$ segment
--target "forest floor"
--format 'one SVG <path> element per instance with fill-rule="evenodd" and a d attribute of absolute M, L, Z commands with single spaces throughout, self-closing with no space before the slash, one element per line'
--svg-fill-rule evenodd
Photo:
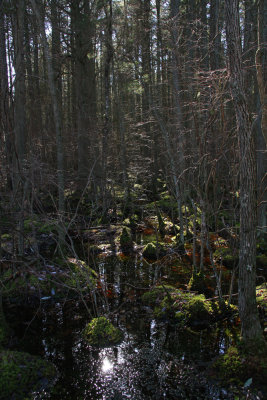
<path fill-rule="evenodd" d="M 151 202 L 137 186 L 135 198 L 125 206 L 121 197 L 103 214 L 100 210 L 92 208 L 86 198 L 78 207 L 73 193 L 67 198 L 71 213 L 61 225 L 53 212 L 30 214 L 24 220 L 24 254 L 14 257 L 16 234 L 8 228 L 2 235 L 1 288 L 5 317 L 10 330 L 8 337 L 2 344 L 4 350 L 21 351 L 40 356 L 57 367 L 57 380 L 52 390 L 44 384 L 30 396 L 35 399 L 135 399 L 263 399 L 266 395 L 266 367 L 255 371 L 255 364 L 245 369 L 240 354 L 236 353 L 240 339 L 240 323 L 236 307 L 237 299 L 236 273 L 238 261 L 237 250 L 235 246 L 238 226 L 230 226 L 225 209 L 215 224 L 210 223 L 205 232 L 204 243 L 201 225 L 201 210 L 183 206 L 185 244 L 180 246 L 180 229 L 175 199 L 166 190 Z M 104 315 L 123 332 L 123 340 L 114 346 L 96 348 L 85 341 L 82 333 L 89 320 Z M 258 278 L 257 299 L 263 330 L 267 336 L 266 242 L 259 241 L 257 251 L 257 270 Z M 64 231 L 66 243 L 61 247 L 57 239 L 59 225 Z M 14 392 L 0 399 L 23 398 Z M 218 283 L 222 291 L 223 307 L 218 295 Z M 224 357 L 227 372 L 220 361 Z M 228 304 L 230 291 L 233 305 Z"/>

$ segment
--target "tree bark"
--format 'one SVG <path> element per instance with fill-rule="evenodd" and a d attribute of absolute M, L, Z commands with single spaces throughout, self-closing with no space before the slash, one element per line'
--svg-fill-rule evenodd
<path fill-rule="evenodd" d="M 259 4 L 258 15 L 258 48 L 256 52 L 256 57 L 255 62 L 256 60 L 257 79 L 260 97 L 262 114 L 261 119 L 261 127 L 266 146 L 267 148 L 267 87 L 265 83 L 264 74 L 263 67 L 264 69 L 263 56 L 263 39 L 262 41 L 264 22 L 264 11 L 267 12 L 267 10 L 264 10 L 264 7 L 267 8 L 267 6 L 263 0 L 260 0 Z M 265 67 L 266 69 L 266 64 Z"/>
<path fill-rule="evenodd" d="M 16 76 L 15 79 L 15 88 L 14 111 L 14 121 L 15 143 L 16 153 L 15 158 L 15 162 L 18 166 L 16 169 L 22 173 L 25 155 L 26 135 L 26 118 L 25 109 L 26 93 L 25 78 L 26 74 L 24 56 L 24 26 L 25 4 L 25 0 L 18 1 L 14 2 L 15 11 L 13 23 L 14 31 L 14 67 Z"/>
<path fill-rule="evenodd" d="M 38 23 L 39 28 L 47 67 L 48 79 L 49 88 L 52 102 L 53 111 L 55 127 L 56 134 L 57 156 L 57 175 L 58 197 L 58 210 L 60 215 L 62 216 L 64 209 L 64 157 L 62 135 L 62 117 L 60 112 L 60 108 L 58 102 L 58 98 L 55 83 L 53 67 L 45 30 L 44 22 L 41 16 L 40 11 L 37 5 L 35 0 L 31 0 L 32 7 Z"/>
<path fill-rule="evenodd" d="M 4 2 L 2 1 L 0 5 L 0 148 L 4 149 L 5 166 L 7 171 L 6 173 L 7 181 L 7 186 L 10 190 L 12 187 L 11 171 L 12 161 L 12 142 L 11 137 L 12 127 L 10 111 L 9 86 L 8 88 L 8 72 L 7 63 L 6 44 L 5 21 L 5 17 Z"/>
<path fill-rule="evenodd" d="M 253 340 L 257 338 L 263 339 L 256 301 L 256 292 L 255 287 L 256 273 L 256 173 L 255 152 L 252 134 L 252 127 L 250 121 L 246 97 L 245 96 L 243 70 L 241 55 L 241 44 L 239 18 L 239 0 L 225 0 L 226 12 L 226 35 L 228 52 L 229 70 L 231 93 L 235 111 L 239 143 L 240 191 L 240 239 L 239 262 L 239 280 L 238 284 L 239 300 L 238 300 L 242 331 L 242 336 L 244 341 Z"/>

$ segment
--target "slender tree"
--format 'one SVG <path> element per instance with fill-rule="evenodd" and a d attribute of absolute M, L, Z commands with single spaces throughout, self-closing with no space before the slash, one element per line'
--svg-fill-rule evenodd
<path fill-rule="evenodd" d="M 41 16 L 40 10 L 35 0 L 31 0 L 32 7 L 37 21 L 40 33 L 47 67 L 49 88 L 52 102 L 53 111 L 55 127 L 56 134 L 57 156 L 57 175 L 58 197 L 58 210 L 60 215 L 62 215 L 64 211 L 64 156 L 62 136 L 62 117 L 60 107 L 58 101 L 58 97 L 57 90 L 55 84 L 54 74 L 51 56 L 45 30 L 44 22 Z"/>
<path fill-rule="evenodd" d="M 263 337 L 257 308 L 255 284 L 256 278 L 256 211 L 257 207 L 256 200 L 256 174 L 255 151 L 252 134 L 252 130 L 244 87 L 244 83 L 243 68 L 241 56 L 241 44 L 239 18 L 239 0 L 225 0 L 226 12 L 226 33 L 229 64 L 229 75 L 232 98 L 235 110 L 238 137 L 239 141 L 240 195 L 240 240 L 239 263 L 239 280 L 238 284 L 239 300 L 239 311 L 242 328 L 242 336 L 245 341 L 252 340 L 258 338 L 263 340 Z"/>

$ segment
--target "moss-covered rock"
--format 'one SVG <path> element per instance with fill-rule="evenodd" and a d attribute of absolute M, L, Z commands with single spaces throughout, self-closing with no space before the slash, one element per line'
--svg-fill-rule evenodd
<path fill-rule="evenodd" d="M 164 236 L 166 232 L 165 228 L 165 224 L 161 215 L 159 211 L 157 211 L 158 226 L 158 230 L 159 230 L 161 236 L 164 237 Z"/>
<path fill-rule="evenodd" d="M 5 282 L 2 292 L 4 297 L 17 297 L 22 298 L 30 294 L 37 295 L 41 297 L 55 295 L 59 297 L 65 296 L 67 292 L 71 291 L 72 295 L 78 292 L 85 292 L 96 287 L 97 277 L 97 273 L 83 261 L 75 258 L 65 258 L 63 259 L 58 257 L 53 260 L 53 266 L 51 266 L 45 270 L 37 266 L 33 269 L 31 273 L 26 274 L 18 273 L 14 274 L 11 268 L 7 269 L 1 277 L 3 282 Z"/>
<path fill-rule="evenodd" d="M 132 251 L 133 251 L 133 242 L 131 232 L 129 228 L 124 226 L 121 234 L 120 237 L 120 242 L 121 250 L 126 254 Z"/>
<path fill-rule="evenodd" d="M 208 325 L 209 322 L 211 322 L 212 316 L 212 312 L 213 312 L 210 301 L 207 301 L 203 295 L 199 295 L 192 297 L 193 298 L 188 301 L 188 303 L 185 308 L 186 312 L 186 316 L 187 322 L 191 325 Z"/>
<path fill-rule="evenodd" d="M 216 259 L 221 259 L 224 266 L 229 269 L 233 269 L 237 264 L 239 259 L 237 254 L 234 254 L 232 250 L 228 247 L 219 247 L 214 253 L 215 260 Z"/>
<path fill-rule="evenodd" d="M 149 291 L 144 293 L 141 298 L 144 304 L 151 306 L 155 306 L 156 304 L 161 302 L 168 292 L 169 293 L 170 293 L 176 290 L 173 286 L 167 285 L 160 285 L 153 288 L 153 289 Z"/>
<path fill-rule="evenodd" d="M 11 399 L 18 400 L 28 398 L 30 398 L 32 393 L 38 391 L 42 391 L 52 385 L 56 377 L 56 370 L 53 364 L 36 356 L 33 356 L 27 353 L 12 351 L 2 351 L 0 354 L 0 396 L 1 400 L 7 400 Z"/>
<path fill-rule="evenodd" d="M 97 273 L 83 261 L 75 258 L 68 258 L 64 263 L 65 272 L 61 278 L 60 276 L 60 281 L 70 289 L 79 290 L 84 291 L 93 289 L 96 285 L 97 277 Z"/>
<path fill-rule="evenodd" d="M 201 329 L 207 327 L 212 323 L 220 320 L 224 318 L 232 317 L 237 311 L 236 307 L 228 306 L 225 304 L 220 304 L 211 300 L 207 300 L 204 295 L 183 291 L 179 289 L 176 289 L 170 286 L 158 286 L 142 295 L 142 301 L 148 305 L 154 307 L 154 314 L 156 318 L 165 319 L 170 319 L 174 322 L 178 323 L 182 326 L 196 327 Z"/>
<path fill-rule="evenodd" d="M 224 355 L 218 358 L 213 365 L 213 367 L 216 372 L 216 377 L 224 382 L 229 384 L 231 383 L 240 384 L 245 382 L 245 370 L 243 361 L 237 348 L 233 346 L 231 346 Z"/>
<path fill-rule="evenodd" d="M 154 243 L 150 242 L 144 247 L 143 254 L 144 257 L 149 259 L 154 260 L 158 258 L 158 251 L 156 245 Z"/>
<path fill-rule="evenodd" d="M 99 317 L 93 319 L 85 328 L 83 332 L 84 337 L 91 345 L 103 347 L 113 345 L 119 343 L 122 339 L 122 332 L 117 328 L 105 317 Z"/>
<path fill-rule="evenodd" d="M 265 342 L 261 340 L 260 342 L 253 340 L 253 341 L 245 343 L 241 341 L 236 347 L 234 346 L 229 347 L 226 353 L 217 359 L 212 366 L 214 375 L 220 380 L 227 384 L 232 384 L 232 383 L 243 386 L 249 379 L 253 383 L 266 385 L 267 369 L 267 346 Z"/>
<path fill-rule="evenodd" d="M 201 270 L 200 272 L 193 272 L 193 273 L 188 284 L 188 289 L 192 291 L 195 291 L 201 294 L 205 293 L 205 291 L 207 287 L 204 274 Z"/>
<path fill-rule="evenodd" d="M 163 243 L 154 241 L 155 242 L 151 242 L 147 243 L 143 250 L 143 256 L 148 259 L 151 260 L 155 260 L 165 255 L 166 253 Z"/>

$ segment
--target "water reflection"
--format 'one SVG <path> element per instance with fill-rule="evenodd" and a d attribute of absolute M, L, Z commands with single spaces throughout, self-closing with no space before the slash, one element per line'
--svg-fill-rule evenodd
<path fill-rule="evenodd" d="M 102 366 L 101 369 L 103 373 L 109 372 L 113 370 L 113 365 L 107 357 L 105 357 L 102 362 Z"/>
<path fill-rule="evenodd" d="M 210 397 L 205 381 L 201 387 L 196 370 L 193 366 L 192 359 L 199 361 L 211 360 L 215 355 L 223 352 L 229 344 L 230 339 L 225 336 L 225 327 L 201 332 L 184 331 L 170 326 L 167 321 L 160 323 L 154 319 L 142 305 L 140 299 L 145 285 L 150 285 L 164 273 L 163 269 L 154 264 L 150 264 L 137 258 L 131 261 L 112 258 L 101 260 L 98 265 L 101 289 L 108 305 L 105 309 L 110 310 L 110 314 L 124 333 L 124 340 L 120 345 L 103 349 L 94 348 L 82 339 L 82 331 L 90 316 L 79 314 L 78 306 L 74 303 L 72 307 L 63 306 L 59 303 L 53 306 L 51 313 L 45 310 L 42 317 L 40 335 L 36 334 L 36 338 L 32 338 L 28 352 L 32 347 L 32 342 L 38 338 L 42 347 L 40 353 L 44 355 L 56 365 L 60 373 L 58 382 L 50 398 L 52 400 L 64 399 L 81 400 L 91 399 L 98 400 L 130 399 L 137 400 L 158 400 L 166 399 L 170 400 L 185 399 L 211 399 L 220 398 L 216 391 Z M 174 280 L 177 282 L 177 270 Z"/>

